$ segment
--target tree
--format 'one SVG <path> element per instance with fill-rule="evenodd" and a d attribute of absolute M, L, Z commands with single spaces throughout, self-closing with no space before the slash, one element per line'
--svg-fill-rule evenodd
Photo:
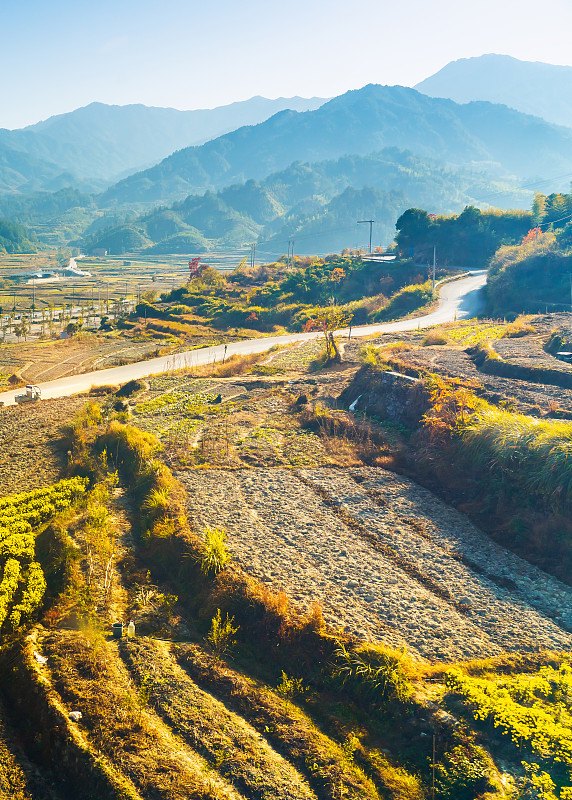
<path fill-rule="evenodd" d="M 415 247 L 420 243 L 426 243 L 432 224 L 433 224 L 427 211 L 416 208 L 409 208 L 398 219 L 395 225 L 398 232 L 396 238 L 397 244 L 400 251 L 405 251 Z"/>
<path fill-rule="evenodd" d="M 353 316 L 346 308 L 339 306 L 332 306 L 321 309 L 317 316 L 306 323 L 304 330 L 321 330 L 324 334 L 325 338 L 326 356 L 328 362 L 335 361 L 341 361 L 340 353 L 334 335 L 335 331 L 347 326 L 351 323 Z"/>

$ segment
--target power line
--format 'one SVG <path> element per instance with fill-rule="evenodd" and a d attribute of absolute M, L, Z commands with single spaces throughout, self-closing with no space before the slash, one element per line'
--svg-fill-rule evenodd
<path fill-rule="evenodd" d="M 535 227 L 539 228 L 553 224 L 554 224 L 561 221 L 572 218 L 572 214 L 570 214 L 556 220 L 552 220 L 542 223 L 539 224 Z"/>
<path fill-rule="evenodd" d="M 474 198 L 478 202 L 485 202 L 489 198 L 501 195 L 507 195 L 519 190 L 536 187 L 548 183 L 559 180 L 562 180 L 566 178 L 572 178 L 572 173 L 566 173 L 561 175 L 549 178 L 542 179 L 526 184 L 518 185 L 507 189 L 489 193 L 479 198 Z"/>

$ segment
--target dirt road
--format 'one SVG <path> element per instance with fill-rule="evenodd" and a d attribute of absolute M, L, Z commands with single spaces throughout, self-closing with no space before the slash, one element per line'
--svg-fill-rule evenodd
<path fill-rule="evenodd" d="M 235 354 L 244 355 L 263 352 L 274 345 L 304 341 L 318 337 L 320 333 L 312 332 L 259 338 L 183 352 L 170 356 L 156 358 L 127 365 L 71 376 L 40 384 L 43 399 L 62 397 L 88 391 L 91 387 L 122 383 L 155 374 L 213 363 Z M 482 288 L 486 281 L 486 270 L 481 270 L 464 279 L 445 284 L 441 287 L 438 310 L 421 317 L 382 324 L 369 325 L 352 328 L 351 337 L 366 336 L 375 333 L 390 333 L 408 331 L 440 324 L 458 319 L 474 317 L 482 308 Z M 21 389 L 0 393 L 0 401 L 6 405 L 13 405 L 15 395 L 22 393 Z M 349 334 L 346 329 L 339 332 L 341 336 Z"/>

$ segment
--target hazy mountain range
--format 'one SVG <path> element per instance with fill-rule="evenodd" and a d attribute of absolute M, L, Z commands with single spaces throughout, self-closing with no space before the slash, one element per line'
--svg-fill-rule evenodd
<path fill-rule="evenodd" d="M 254 97 L 249 100 L 207 110 L 181 111 L 169 108 L 156 108 L 139 105 L 116 106 L 94 103 L 66 114 L 58 115 L 26 128 L 14 130 L 0 129 L 0 190 L 28 191 L 30 185 L 24 157 L 28 156 L 35 168 L 35 184 L 30 188 L 52 190 L 54 178 L 64 174 L 57 188 L 67 185 L 98 190 L 131 172 L 153 164 L 180 148 L 201 143 L 242 126 L 256 124 L 284 109 L 304 110 L 317 108 L 324 102 L 324 98 L 280 98 L 273 100 L 261 97 Z"/>
<path fill-rule="evenodd" d="M 276 247 L 283 239 L 307 237 L 318 250 L 332 247 L 319 231 L 339 231 L 355 224 L 356 216 L 376 216 L 380 238 L 391 239 L 392 218 L 409 205 L 420 205 L 438 213 L 458 211 L 467 203 L 505 207 L 528 207 L 533 189 L 566 190 L 572 169 L 572 129 L 539 116 L 566 121 L 571 96 L 572 69 L 520 62 L 507 56 L 486 56 L 454 62 L 415 88 L 371 84 L 326 101 L 322 98 L 269 100 L 259 97 L 215 109 L 186 112 L 135 105 L 120 107 L 96 103 L 19 130 L 0 130 L 0 216 L 30 226 L 40 241 L 61 245 L 71 240 L 117 252 L 150 248 L 156 252 L 182 252 L 261 241 Z"/>
<path fill-rule="evenodd" d="M 445 168 L 440 162 L 388 147 L 381 152 L 362 156 L 345 156 L 340 159 L 313 163 L 296 162 L 259 182 L 251 179 L 219 191 L 187 196 L 184 200 L 126 219 L 116 220 L 103 230 L 101 218 L 96 221 L 80 244 L 84 250 L 104 249 L 113 254 L 141 250 L 154 253 L 201 252 L 214 248 L 235 247 L 258 240 L 258 251 L 261 256 L 281 253 L 287 249 L 288 239 L 295 238 L 298 254 L 334 250 L 365 243 L 367 231 L 359 229 L 356 220 L 363 217 L 375 219 L 375 242 L 387 244 L 393 239 L 395 219 L 408 207 L 415 205 L 440 213 L 457 212 L 495 191 L 487 175 L 465 170 Z M 512 205 L 522 203 L 522 196 L 512 195 Z"/>
<path fill-rule="evenodd" d="M 429 97 L 413 89 L 397 86 L 370 85 L 334 98 L 312 112 L 284 111 L 255 126 L 244 127 L 199 146 L 181 149 L 150 169 L 132 175 L 106 190 L 99 200 L 104 208 L 114 204 L 158 204 L 180 199 L 191 193 L 213 190 L 252 178 L 261 179 L 297 160 L 312 162 L 351 154 L 364 155 L 387 147 L 396 146 L 456 167 L 479 167 L 528 180 L 572 171 L 572 129 L 553 125 L 539 118 L 486 102 L 476 102 L 460 105 L 450 100 Z"/>
<path fill-rule="evenodd" d="M 506 55 L 488 54 L 478 57 L 460 59 L 448 64 L 439 71 L 415 86 L 417 90 L 432 97 L 449 98 L 458 103 L 465 103 L 476 100 L 483 100 L 505 105 L 523 112 L 541 117 L 550 122 L 572 127 L 572 67 L 555 65 L 539 62 L 525 62 Z"/>

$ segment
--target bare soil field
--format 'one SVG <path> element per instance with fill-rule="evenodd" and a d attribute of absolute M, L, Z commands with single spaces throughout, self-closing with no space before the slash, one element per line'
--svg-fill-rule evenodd
<path fill-rule="evenodd" d="M 346 470 L 328 468 L 308 469 L 257 469 L 228 472 L 221 470 L 182 471 L 176 474 L 188 489 L 188 515 L 198 530 L 209 524 L 227 528 L 229 549 L 240 566 L 276 590 L 282 590 L 306 611 L 316 602 L 321 603 L 327 623 L 362 638 L 404 646 L 411 654 L 433 660 L 486 657 L 521 650 L 572 648 L 572 618 L 563 612 L 572 605 L 572 590 L 490 541 L 462 515 L 413 482 L 382 469 L 364 467 Z"/>
<path fill-rule="evenodd" d="M 0 408 L 0 496 L 42 487 L 54 482 L 61 477 L 67 458 L 66 452 L 61 445 L 63 427 L 85 403 L 85 396 L 43 401 L 4 408 Z"/>
<path fill-rule="evenodd" d="M 548 383 L 491 375 L 479 369 L 468 351 L 467 345 L 450 341 L 445 345 L 422 346 L 423 335 L 414 334 L 386 335 L 369 339 L 367 343 L 380 348 L 396 342 L 402 342 L 412 349 L 399 351 L 399 357 L 408 365 L 445 376 L 463 379 L 480 385 L 482 394 L 494 404 L 504 400 L 521 413 L 558 416 L 559 410 L 572 414 L 572 390 Z M 569 331 L 572 324 L 572 314 L 551 314 L 530 319 L 534 332 L 520 338 L 498 338 L 497 327 L 502 330 L 503 326 L 491 326 L 491 345 L 504 361 L 517 366 L 568 373 L 572 372 L 572 366 L 555 358 L 543 349 L 552 331 Z M 344 358 L 350 361 L 358 359 L 364 344 L 356 340 L 345 345 Z M 447 327 L 443 332 L 446 336 L 451 331 Z"/>
<path fill-rule="evenodd" d="M 18 344 L 4 345 L 0 347 L 0 380 L 0 384 L 5 384 L 8 377 L 14 373 L 20 374 L 25 381 L 38 383 L 140 360 L 154 355 L 157 348 L 157 342 L 135 342 L 125 338 L 109 338 L 92 334 L 85 334 L 79 337 L 62 340 L 54 340 L 30 342 L 22 342 Z"/>

